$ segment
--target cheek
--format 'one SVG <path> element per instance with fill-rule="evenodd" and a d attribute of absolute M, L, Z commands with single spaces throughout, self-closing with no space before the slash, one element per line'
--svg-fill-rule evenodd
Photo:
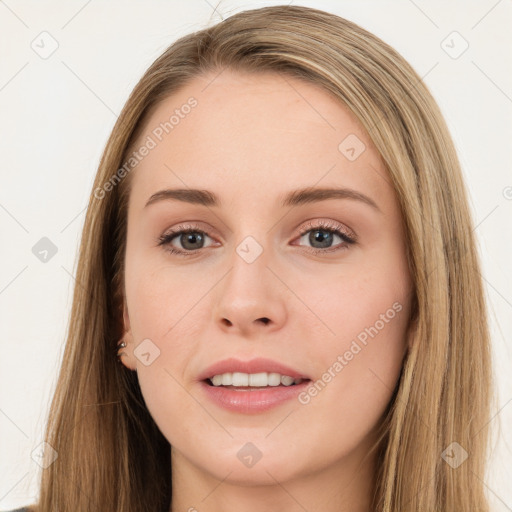
<path fill-rule="evenodd" d="M 178 420 L 184 417 L 195 418 L 194 428 L 206 432 L 212 429 L 211 421 L 183 385 L 190 371 L 189 367 L 191 355 L 199 350 L 198 343 L 204 336 L 205 311 L 198 302 L 212 286 L 207 277 L 196 276 L 191 287 L 190 277 L 161 264 L 147 264 L 144 258 L 132 254 L 132 259 L 127 261 L 126 290 L 131 328 L 134 341 L 138 379 L 142 394 L 148 410 L 167 439 L 172 443 L 186 433 L 186 427 Z M 149 352 L 150 364 L 143 364 L 144 357 L 138 357 L 145 342 L 145 352 Z M 178 422 L 179 429 L 173 428 Z"/>
<path fill-rule="evenodd" d="M 180 323 L 184 317 L 188 317 L 201 297 L 212 286 L 202 276 L 196 274 L 192 281 L 190 274 L 171 268 L 164 258 L 157 258 L 135 253 L 127 260 L 126 271 L 126 292 L 131 326 L 136 341 L 146 338 L 161 340 L 170 336 L 180 329 Z"/>
<path fill-rule="evenodd" d="M 314 384 L 299 400 L 311 416 L 324 419 L 315 423 L 316 436 L 334 439 L 341 432 L 346 439 L 361 440 L 379 421 L 391 398 L 400 373 L 406 346 L 406 330 L 410 313 L 407 287 L 397 284 L 404 281 L 391 272 L 384 273 L 377 269 L 373 272 L 367 266 L 364 275 L 355 273 L 336 280 L 336 284 L 323 287 L 323 296 L 317 295 L 317 307 L 323 322 L 331 332 L 324 329 L 325 334 L 317 340 L 309 356 L 318 362 L 319 374 Z M 318 290 L 312 286 L 309 290 Z"/>
<path fill-rule="evenodd" d="M 389 350 L 395 341 L 401 342 L 401 334 L 408 319 L 410 299 L 406 280 L 402 271 L 391 267 L 383 268 L 377 265 L 364 264 L 359 266 L 342 267 L 340 271 L 325 276 L 321 279 L 314 275 L 301 277 L 300 286 L 295 287 L 296 294 L 302 297 L 313 314 L 304 316 L 298 321 L 309 322 L 308 331 L 310 335 L 319 339 L 324 339 L 328 343 L 315 344 L 315 348 L 320 354 L 331 355 L 334 348 L 338 351 L 348 350 L 353 340 L 358 339 L 362 345 L 372 339 L 389 341 L 375 344 L 375 351 L 386 345 Z"/>

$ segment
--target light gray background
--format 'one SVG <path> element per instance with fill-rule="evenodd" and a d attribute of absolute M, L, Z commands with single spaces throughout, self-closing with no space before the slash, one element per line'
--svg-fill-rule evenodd
<path fill-rule="evenodd" d="M 153 60 L 178 37 L 216 22 L 241 10 L 284 2 L 223 1 L 215 12 L 215 0 L 165 1 L 9 1 L 0 3 L 0 132 L 1 150 L 0 226 L 1 230 L 0 301 L 0 509 L 7 509 L 36 500 L 40 468 L 30 455 L 38 451 L 62 355 L 71 301 L 78 244 L 88 198 L 101 153 L 116 118 L 136 82 Z M 498 396 L 491 424 L 495 433 L 489 474 L 485 482 L 494 511 L 512 511 L 512 449 L 512 358 L 510 342 L 512 335 L 512 277 L 510 272 L 512 203 L 511 143 L 512 139 L 512 4 L 510 0 L 453 1 L 401 0 L 344 1 L 292 2 L 330 11 L 347 18 L 376 34 L 397 49 L 424 79 L 442 109 L 458 150 L 470 194 L 490 311 Z M 44 264 L 31 251 L 42 237 L 47 237 L 57 246 L 58 252 Z M 52 38 L 59 44 L 55 52 L 44 59 L 40 53 L 51 48 Z M 469 47 L 455 58 L 467 41 Z"/>

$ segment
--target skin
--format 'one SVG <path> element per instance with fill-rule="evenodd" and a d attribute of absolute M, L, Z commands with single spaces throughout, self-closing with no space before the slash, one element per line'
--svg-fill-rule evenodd
<path fill-rule="evenodd" d="M 272 73 L 243 74 L 225 70 L 222 74 L 201 76 L 159 104 L 149 118 L 139 143 L 193 95 L 199 103 L 135 168 L 129 202 L 125 286 L 125 366 L 136 371 L 147 407 L 172 448 L 173 512 L 182 511 L 368 511 L 375 470 L 374 454 L 368 455 L 376 430 L 397 382 L 409 337 L 411 279 L 407 264 L 403 225 L 397 199 L 377 150 L 355 117 L 338 100 L 314 84 Z M 342 369 L 307 405 L 294 399 L 265 412 L 251 415 L 224 410 L 207 399 L 198 382 L 198 374 L 212 363 L 232 356 L 245 360 L 260 356 L 278 360 L 318 380 L 344 354 L 364 329 L 374 325 L 397 302 L 401 308 Z M 371 197 L 381 211 L 352 198 L 337 198 L 289 207 L 279 205 L 282 195 L 297 188 L 312 187 L 348 187 Z M 204 234 L 203 247 L 192 256 L 180 257 L 158 245 L 158 237 L 182 223 L 195 223 Z M 314 254 L 309 250 L 326 246 L 299 234 L 308 221 L 323 221 L 356 235 L 357 243 L 348 245 L 335 234 L 329 246 L 342 248 L 335 252 Z M 222 202 L 215 208 L 168 199 L 144 207 L 151 195 L 165 188 L 193 188 L 211 190 Z M 262 254 L 250 264 L 238 255 L 235 248 L 250 235 L 264 248 Z M 367 148 L 352 162 L 337 147 L 349 134 L 355 134 Z M 260 460 L 250 468 L 241 463 L 236 453 L 249 441 L 263 454 Z M 144 339 L 151 339 L 150 353 L 161 352 L 147 367 L 133 352 Z M 176 236 L 171 245 L 184 251 L 187 237 Z"/>

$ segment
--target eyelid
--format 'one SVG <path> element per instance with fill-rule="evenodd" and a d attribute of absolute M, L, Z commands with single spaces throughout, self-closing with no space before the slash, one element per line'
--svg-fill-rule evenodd
<path fill-rule="evenodd" d="M 357 242 L 357 235 L 350 229 L 338 222 L 322 219 L 316 219 L 314 220 L 310 220 L 301 226 L 299 234 L 301 236 L 310 230 L 315 229 L 338 230 L 343 232 L 348 237 Z M 178 234 L 184 231 L 193 230 L 202 232 L 211 238 L 212 237 L 209 230 L 205 228 L 199 223 L 192 223 L 186 224 L 180 224 L 165 232 L 158 239 L 174 234 Z"/>
<path fill-rule="evenodd" d="M 173 227 L 173 228 L 167 230 L 162 234 L 158 236 L 156 241 L 158 245 L 170 245 L 170 240 L 177 238 L 181 234 L 188 232 L 197 232 L 204 233 L 208 237 L 213 239 L 214 237 L 210 234 L 210 230 L 205 229 L 199 222 L 198 224 L 192 223 L 184 223 Z M 193 253 L 194 251 L 185 251 L 189 253 Z M 202 249 L 199 249 L 194 252 L 200 251 Z"/>
<path fill-rule="evenodd" d="M 320 229 L 324 229 L 330 231 L 339 231 L 354 243 L 357 242 L 358 237 L 351 229 L 340 223 L 335 221 L 322 219 L 316 219 L 305 222 L 307 223 L 302 226 L 300 232 L 300 236 L 302 236 L 306 233 L 311 230 Z"/>
<path fill-rule="evenodd" d="M 351 245 L 357 243 L 357 236 L 351 229 L 336 221 L 322 219 L 308 220 L 301 228 L 299 235 L 292 240 L 301 239 L 307 233 L 314 230 L 323 230 L 333 232 L 342 239 L 343 243 L 330 248 L 324 248 L 304 247 L 309 252 L 315 254 L 327 254 L 330 252 L 336 252 L 347 248 Z M 172 240 L 182 234 L 188 232 L 201 232 L 209 238 L 213 238 L 207 230 L 202 227 L 200 223 L 187 223 L 185 224 L 180 224 L 165 232 L 157 238 L 157 243 L 170 253 L 180 256 L 192 256 L 197 255 L 205 249 L 212 245 L 193 250 L 185 250 L 177 248 L 171 245 Z"/>
<path fill-rule="evenodd" d="M 213 231 L 201 224 L 203 223 L 197 223 L 192 222 L 188 223 L 182 223 L 175 226 L 165 231 L 159 238 L 163 237 L 167 237 L 174 234 L 179 234 L 185 231 L 196 231 L 204 233 L 211 237 L 210 233 Z"/>

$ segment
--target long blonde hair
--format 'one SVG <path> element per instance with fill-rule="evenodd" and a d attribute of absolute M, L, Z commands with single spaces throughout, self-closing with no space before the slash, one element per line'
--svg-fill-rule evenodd
<path fill-rule="evenodd" d="M 130 173 L 101 195 L 97 193 L 117 174 L 154 107 L 196 76 L 229 68 L 246 72 L 272 71 L 307 80 L 334 94 L 362 123 L 383 159 L 401 206 L 408 245 L 408 259 L 414 282 L 413 312 L 414 336 L 404 360 L 401 376 L 383 425 L 372 510 L 383 512 L 483 512 L 488 510 L 483 485 L 488 439 L 487 425 L 491 398 L 490 344 L 484 296 L 468 203 L 456 152 L 440 110 L 424 83 L 404 58 L 377 37 L 341 17 L 312 8 L 293 6 L 275 6 L 240 12 L 222 22 L 178 39 L 150 66 L 129 97 L 105 147 L 91 194 L 81 241 L 67 341 L 55 394 L 51 405 L 45 439 L 58 453 L 58 458 L 42 473 L 39 503 L 31 509 L 40 512 L 105 510 L 111 512 L 168 512 L 172 500 L 170 446 L 157 427 L 144 403 L 135 373 L 116 362 L 116 344 L 123 334 L 124 264 Z M 459 467 L 453 467 L 441 455 L 455 441 L 470 455 Z"/>

